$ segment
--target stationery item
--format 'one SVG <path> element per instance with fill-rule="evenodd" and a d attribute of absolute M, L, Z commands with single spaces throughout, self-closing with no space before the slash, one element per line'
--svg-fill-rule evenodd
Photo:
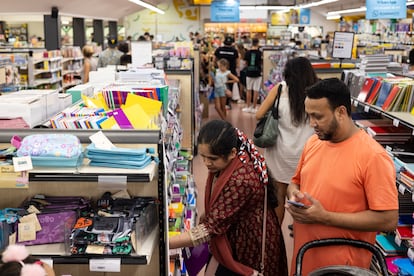
<path fill-rule="evenodd" d="M 365 79 L 365 80 L 361 90 L 358 95 L 357 99 L 360 101 L 365 102 L 366 99 L 369 93 L 376 81 L 376 79 L 372 78 L 369 78 Z"/>
<path fill-rule="evenodd" d="M 124 112 L 121 108 L 118 108 L 113 111 L 108 113 L 111 117 L 112 115 L 121 129 L 131 129 L 135 128 L 133 126 Z"/>
<path fill-rule="evenodd" d="M 137 95 L 131 93 L 129 94 L 128 94 L 126 99 L 125 106 L 127 108 L 134 105 L 138 104 L 143 110 L 146 114 L 151 115 L 158 115 L 160 111 L 162 106 L 162 102 L 160 101 L 145 97 Z"/>
<path fill-rule="evenodd" d="M 387 111 L 392 107 L 392 103 L 396 101 L 395 100 L 400 92 L 402 88 L 400 86 L 396 85 L 395 85 L 391 90 L 388 96 L 381 107 L 383 110 Z"/>
<path fill-rule="evenodd" d="M 18 240 L 17 243 L 28 245 L 44 244 L 55 243 L 59 243 L 64 242 L 67 234 L 73 226 L 76 220 L 76 212 L 73 210 L 67 210 L 63 211 L 59 211 L 55 212 L 38 214 L 37 218 L 40 223 L 41 227 L 41 231 L 36 231 L 35 239 L 25 239 L 24 241 Z M 17 224 L 17 233 L 23 229 L 18 227 L 19 224 Z M 17 237 L 20 237 L 19 233 Z"/>
<path fill-rule="evenodd" d="M 384 103 L 391 91 L 393 87 L 393 83 L 384 81 L 383 83 L 382 81 L 381 87 L 378 93 L 378 98 L 375 104 L 376 106 L 381 107 L 382 107 Z"/>
<path fill-rule="evenodd" d="M 405 254 L 406 250 L 408 249 L 404 246 L 399 246 L 395 243 L 394 239 L 395 239 L 394 235 L 387 235 L 377 234 L 376 237 L 376 242 L 379 247 L 383 250 L 383 252 L 387 254 L 387 256 L 392 255 L 396 255 Z"/>
<path fill-rule="evenodd" d="M 410 240 L 412 239 L 414 235 L 413 234 L 413 226 L 411 225 L 407 225 L 409 226 L 397 226 L 396 233 L 401 240 Z"/>
<path fill-rule="evenodd" d="M 398 258 L 392 261 L 398 267 L 399 271 L 399 275 L 414 275 L 414 265 L 410 259 L 408 258 Z"/>
<path fill-rule="evenodd" d="M 373 85 L 372 89 L 367 96 L 366 103 L 371 104 L 375 103 L 376 100 L 378 96 L 378 93 L 382 83 L 380 79 L 376 78 L 377 80 L 377 82 Z"/>
<path fill-rule="evenodd" d="M 70 134 L 34 134 L 24 137 L 19 148 L 16 153 L 17 156 L 30 156 L 34 166 L 38 166 L 69 167 L 76 166 L 82 162 L 82 146 L 77 136 Z"/>

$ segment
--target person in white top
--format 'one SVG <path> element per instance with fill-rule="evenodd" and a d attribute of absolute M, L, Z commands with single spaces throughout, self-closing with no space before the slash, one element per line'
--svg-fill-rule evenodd
<path fill-rule="evenodd" d="M 279 134 L 275 145 L 265 149 L 264 154 L 268 167 L 277 183 L 278 193 L 278 206 L 276 210 L 280 224 L 282 224 L 285 211 L 284 205 L 286 196 L 286 190 L 294 173 L 304 145 L 307 140 L 314 132 L 308 123 L 308 118 L 305 112 L 304 102 L 305 96 L 305 88 L 317 82 L 318 78 L 309 60 L 304 57 L 298 57 L 289 60 L 285 65 L 283 75 L 284 80 L 272 88 L 256 113 L 256 119 L 261 119 L 272 106 L 275 100 L 279 85 L 282 85 L 282 88 L 279 105 Z"/>

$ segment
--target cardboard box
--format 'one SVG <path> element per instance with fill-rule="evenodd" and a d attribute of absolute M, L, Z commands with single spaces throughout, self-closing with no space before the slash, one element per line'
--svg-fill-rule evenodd
<path fill-rule="evenodd" d="M 72 94 L 66 93 L 59 93 L 58 97 L 59 107 L 59 111 L 61 111 L 72 105 Z"/>
<path fill-rule="evenodd" d="M 45 101 L 45 110 L 46 116 L 44 120 L 48 120 L 49 119 L 58 113 L 62 109 L 59 109 L 59 94 L 58 90 L 54 89 L 35 89 L 31 90 L 22 90 L 16 93 L 32 95 L 38 95 L 44 97 Z"/>
<path fill-rule="evenodd" d="M 12 118 L 16 118 L 20 117 L 24 119 L 31 128 L 44 122 L 45 107 L 44 109 L 45 100 L 42 96 L 16 93 L 12 93 L 8 94 L 4 94 L 0 96 L 0 118 L 8 119 Z"/>
<path fill-rule="evenodd" d="M 81 100 L 81 95 L 85 95 L 89 97 L 92 97 L 94 94 L 94 88 L 92 85 L 88 84 L 80 84 L 82 85 L 77 85 L 65 91 L 67 93 L 72 95 L 72 103 L 75 103 Z"/>

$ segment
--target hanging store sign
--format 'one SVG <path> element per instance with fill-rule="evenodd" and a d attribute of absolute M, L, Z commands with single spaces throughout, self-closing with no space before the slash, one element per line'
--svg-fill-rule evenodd
<path fill-rule="evenodd" d="M 395 19 L 406 18 L 407 14 L 406 0 L 366 0 L 366 19 Z"/>
<path fill-rule="evenodd" d="M 240 22 L 240 13 L 239 9 L 240 5 L 240 1 L 238 0 L 234 1 L 234 0 L 230 1 L 226 0 L 214 0 L 211 4 L 211 14 L 210 19 L 211 17 L 211 22 Z"/>

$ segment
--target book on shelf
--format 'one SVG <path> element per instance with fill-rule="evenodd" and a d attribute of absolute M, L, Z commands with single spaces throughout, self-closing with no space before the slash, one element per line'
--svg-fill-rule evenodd
<path fill-rule="evenodd" d="M 381 107 L 384 111 L 389 111 L 392 107 L 396 100 L 398 95 L 402 90 L 402 87 L 398 86 L 399 85 L 394 85 L 391 90 L 388 96 Z"/>
<path fill-rule="evenodd" d="M 381 87 L 381 83 L 382 85 L 381 79 L 376 78 L 377 82 L 373 85 L 372 90 L 370 90 L 369 95 L 367 95 L 366 103 L 371 104 L 375 103 L 376 99 L 377 99 L 379 90 Z"/>
<path fill-rule="evenodd" d="M 411 129 L 407 127 L 403 126 L 397 126 L 399 127 L 391 126 L 371 126 L 367 128 L 367 132 L 373 137 L 378 136 L 407 136 L 411 136 Z"/>
<path fill-rule="evenodd" d="M 392 120 L 388 119 L 363 119 L 361 120 L 355 120 L 355 124 L 359 127 L 365 129 L 369 127 L 376 126 L 392 126 L 393 124 Z"/>
<path fill-rule="evenodd" d="M 413 237 L 413 226 L 411 225 L 399 225 L 396 230 L 396 234 L 400 240 L 411 240 Z"/>
<path fill-rule="evenodd" d="M 387 256 L 393 256 L 403 254 L 407 251 L 407 247 L 403 246 L 400 246 L 395 243 L 395 239 L 394 235 L 388 234 L 389 235 L 377 234 L 376 237 L 376 243 L 379 247 L 386 255 Z"/>
<path fill-rule="evenodd" d="M 376 106 L 381 107 L 382 107 L 385 101 L 389 95 L 393 87 L 393 84 L 389 82 L 383 81 L 381 85 L 381 87 L 378 93 L 378 97 L 376 102 L 375 103 Z"/>
<path fill-rule="evenodd" d="M 370 91 L 375 83 L 376 80 L 373 78 L 366 78 L 362 87 L 358 95 L 357 100 L 364 102 L 365 102 Z"/>

